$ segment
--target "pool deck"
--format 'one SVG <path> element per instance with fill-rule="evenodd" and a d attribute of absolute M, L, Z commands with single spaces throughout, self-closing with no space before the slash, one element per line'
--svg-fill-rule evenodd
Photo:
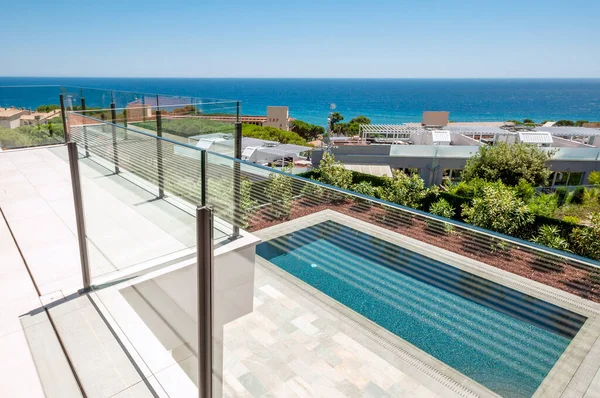
<path fill-rule="evenodd" d="M 600 318 L 600 305 L 565 292 L 496 268 L 475 260 L 447 251 L 331 210 L 325 210 L 320 212 L 255 232 L 258 237 L 265 241 L 329 220 L 335 221 L 373 236 L 450 265 L 577 313 L 586 316 L 587 320 L 539 388 L 534 396 L 539 397 L 600 397 Z M 395 355 L 398 356 L 398 349 L 417 359 L 416 367 L 427 370 L 429 375 L 442 384 L 451 385 L 461 385 L 479 396 L 496 395 L 489 390 L 370 321 L 272 264 L 257 257 L 268 269 L 322 303 L 359 325 L 364 329 L 374 333 L 380 338 L 372 340 L 387 346 L 396 348 Z"/>

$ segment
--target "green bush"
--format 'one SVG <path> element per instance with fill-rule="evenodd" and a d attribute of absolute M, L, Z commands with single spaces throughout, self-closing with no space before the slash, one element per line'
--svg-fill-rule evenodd
<path fill-rule="evenodd" d="M 352 182 L 352 172 L 346 169 L 341 162 L 336 162 L 333 155 L 328 153 L 325 153 L 319 165 L 320 181 L 326 184 L 332 185 L 346 190 L 350 189 Z M 330 199 L 333 201 L 341 201 L 344 199 L 345 195 L 339 192 L 331 191 L 330 194 Z"/>
<path fill-rule="evenodd" d="M 558 207 L 558 202 L 557 195 L 553 194 L 540 194 L 529 200 L 528 204 L 530 211 L 537 216 L 552 217 Z"/>
<path fill-rule="evenodd" d="M 355 184 L 354 184 L 349 188 L 353 191 L 363 195 L 374 197 L 375 195 L 375 190 L 371 184 L 372 183 L 370 183 L 366 181 L 362 181 L 362 182 Z"/>
<path fill-rule="evenodd" d="M 462 214 L 465 221 L 473 225 L 506 234 L 513 235 L 517 234 L 524 228 L 534 223 L 534 216 L 529 209 L 521 199 L 517 197 L 514 190 L 505 186 L 496 184 L 487 186 L 483 190 L 481 196 L 475 197 L 472 201 L 471 205 L 463 205 Z"/>
<path fill-rule="evenodd" d="M 577 187 L 573 192 L 572 196 L 571 197 L 571 203 L 580 205 L 583 204 L 585 196 L 586 196 L 586 191 L 585 187 Z"/>
<path fill-rule="evenodd" d="M 579 224 L 580 221 L 579 218 L 578 218 L 574 216 L 564 216 L 562 220 L 568 223 L 575 224 Z"/>
<path fill-rule="evenodd" d="M 430 213 L 446 218 L 453 218 L 455 214 L 455 210 L 449 202 L 442 198 L 436 202 L 432 204 L 429 210 Z"/>
<path fill-rule="evenodd" d="M 536 243 L 550 247 L 555 249 L 569 252 L 569 244 L 567 240 L 561 237 L 560 231 L 557 226 L 551 225 L 544 225 L 540 227 L 537 235 L 532 241 Z"/>
<path fill-rule="evenodd" d="M 425 197 L 427 197 L 431 190 L 426 188 L 423 179 L 417 174 L 407 175 L 401 171 L 397 170 L 393 172 L 393 177 L 386 186 L 378 187 L 376 191 L 378 196 L 382 199 L 387 201 L 414 208 L 420 208 Z"/>
<path fill-rule="evenodd" d="M 525 180 L 524 179 L 520 179 L 518 183 L 515 187 L 515 189 L 517 196 L 526 202 L 530 201 L 534 196 L 536 192 L 535 188 L 529 183 Z"/>
<path fill-rule="evenodd" d="M 590 185 L 600 185 L 600 171 L 591 171 L 588 177 L 588 181 Z"/>
<path fill-rule="evenodd" d="M 566 203 L 567 198 L 568 194 L 568 190 L 566 188 L 562 187 L 556 190 L 557 203 L 558 207 L 560 207 Z"/>
<path fill-rule="evenodd" d="M 468 160 L 462 174 L 463 180 L 468 181 L 479 178 L 489 181 L 501 181 L 508 186 L 516 186 L 521 179 L 535 186 L 545 186 L 551 173 L 546 163 L 554 155 L 555 151 L 548 151 L 533 145 L 523 143 L 509 144 L 502 142 L 496 145 L 480 147 L 478 152 Z"/>
<path fill-rule="evenodd" d="M 600 260 L 600 213 L 593 213 L 590 227 L 578 227 L 573 229 L 570 241 L 574 252 L 580 255 L 596 260 Z"/>

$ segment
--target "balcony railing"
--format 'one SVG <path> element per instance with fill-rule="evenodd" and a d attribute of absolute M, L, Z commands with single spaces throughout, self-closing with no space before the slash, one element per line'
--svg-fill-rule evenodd
<path fill-rule="evenodd" d="M 589 343 L 585 333 L 595 335 L 600 332 L 593 323 L 600 310 L 600 263 L 582 257 L 309 180 L 223 154 L 210 152 L 182 141 L 182 132 L 171 131 L 168 139 L 161 127 L 162 115 L 155 116 L 156 128 L 98 118 L 98 112 L 70 112 L 69 138 L 79 149 L 79 162 L 96 163 L 104 172 L 121 177 L 152 196 L 154 200 L 171 204 L 191 218 L 187 224 L 192 226 L 195 207 L 206 206 L 214 212 L 214 245 L 235 241 L 244 233 L 254 234 L 265 241 L 257 250 L 259 264 L 269 277 L 279 275 L 295 289 L 317 300 L 315 304 L 380 341 L 366 351 L 385 354 L 398 353 L 389 363 L 411 357 L 429 370 L 428 375 L 441 381 L 441 362 L 452 380 L 461 379 L 456 391 L 517 396 L 548 395 L 553 388 L 565 389 L 579 367 L 566 358 Z M 328 334 L 337 327 L 322 320 L 321 328 L 312 324 L 311 316 L 277 314 L 277 308 L 297 308 L 289 296 L 267 285 L 262 286 L 264 298 L 255 310 L 263 320 L 267 313 L 273 317 L 266 325 L 238 320 L 218 333 L 216 345 L 259 344 L 281 351 L 293 338 L 281 329 L 294 324 L 308 346 L 319 346 L 326 341 L 333 347 L 321 354 L 331 359 L 336 350 L 353 350 Z M 251 371 L 266 392 L 280 389 L 285 375 L 267 375 L 268 367 L 275 373 L 277 367 L 255 353 L 264 369 Z M 218 393 L 236 388 L 228 381 L 229 371 L 219 361 L 213 365 Z M 87 240 L 102 252 L 106 231 L 88 227 Z M 83 186 L 83 202 L 103 201 Z M 245 354 L 237 356 L 227 349 L 225 363 L 238 363 Z M 188 229 L 190 241 L 185 249 L 194 250 L 198 236 Z M 223 123 L 221 128 L 240 134 L 239 126 Z M 249 327 L 253 337 L 240 337 L 241 330 Z M 169 254 L 170 248 L 153 252 L 154 256 Z M 400 344 L 400 351 L 390 351 L 390 344 Z M 85 219 L 95 217 L 86 210 Z M 480 364 L 475 369 L 469 360 Z"/>

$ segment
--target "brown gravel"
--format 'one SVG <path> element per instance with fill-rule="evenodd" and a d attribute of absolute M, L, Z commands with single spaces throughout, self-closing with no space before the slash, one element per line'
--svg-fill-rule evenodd
<path fill-rule="evenodd" d="M 338 203 L 309 204 L 298 199 L 292 203 L 292 210 L 289 218 L 285 220 L 273 220 L 268 215 L 268 209 L 264 209 L 254 215 L 250 223 L 249 231 L 255 231 L 328 209 L 374 224 L 392 231 L 479 261 L 515 274 L 576 295 L 589 300 L 600 303 L 600 283 L 591 281 L 589 269 L 583 268 L 581 264 L 561 259 L 558 257 L 544 254 L 525 247 L 513 245 L 502 250 L 493 250 L 488 240 L 484 241 L 466 229 L 456 228 L 449 234 L 438 228 L 428 226 L 423 219 L 400 220 L 396 217 L 393 222 L 386 221 L 384 209 L 376 206 L 368 208 L 358 206 L 353 202 L 348 200 Z"/>

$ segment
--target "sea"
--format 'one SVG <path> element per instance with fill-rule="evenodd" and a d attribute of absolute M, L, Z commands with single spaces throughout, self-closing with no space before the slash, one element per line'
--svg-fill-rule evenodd
<path fill-rule="evenodd" d="M 562 119 L 600 121 L 600 79 L 365 79 L 261 78 L 104 78 L 62 77 L 0 77 L 0 86 L 26 86 L 61 85 L 210 98 L 241 101 L 243 115 L 265 115 L 267 105 L 289 106 L 290 116 L 314 124 L 325 125 L 330 110 L 335 103 L 335 111 L 341 113 L 347 121 L 359 115 L 368 116 L 373 123 L 391 124 L 421 121 L 422 111 L 450 111 L 450 120 L 458 122 L 522 120 L 528 118 L 538 122 Z M 15 106 L 33 108 L 48 102 L 41 86 L 38 92 L 30 88 L 26 97 L 20 98 Z M 6 99 L 0 98 L 0 106 L 7 106 Z"/>

